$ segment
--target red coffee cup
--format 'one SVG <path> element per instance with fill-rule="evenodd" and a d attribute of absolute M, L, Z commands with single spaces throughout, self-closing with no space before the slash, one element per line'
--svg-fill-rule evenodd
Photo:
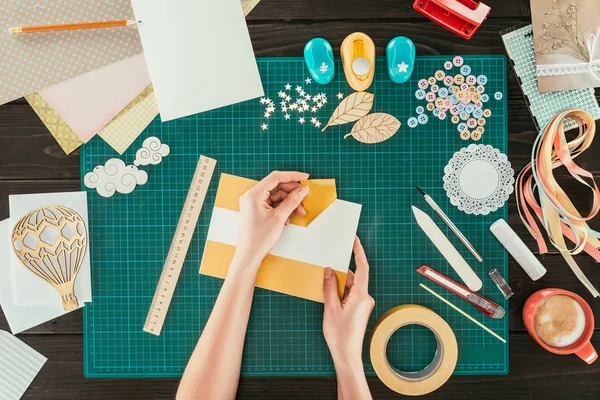
<path fill-rule="evenodd" d="M 594 329 L 594 316 L 591 307 L 583 298 L 572 292 L 556 288 L 548 288 L 536 292 L 529 297 L 525 303 L 523 310 L 523 321 L 528 332 L 537 343 L 549 352 L 562 355 L 575 354 L 587 363 L 592 364 L 599 356 L 590 342 Z M 586 322 L 585 328 L 579 339 L 571 345 L 563 347 L 556 347 L 550 346 L 541 340 L 537 334 L 534 325 L 534 317 L 540 304 L 547 298 L 554 295 L 563 295 L 568 296 L 577 301 L 584 311 Z"/>

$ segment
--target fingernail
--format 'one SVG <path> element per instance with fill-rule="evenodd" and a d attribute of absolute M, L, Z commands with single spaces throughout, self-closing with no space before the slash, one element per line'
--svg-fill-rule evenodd
<path fill-rule="evenodd" d="M 306 211 L 302 205 L 301 204 L 298 208 L 298 210 L 302 216 L 306 216 Z"/>
<path fill-rule="evenodd" d="M 299 195 L 303 197 L 306 196 L 310 189 L 308 186 L 304 185 L 302 185 L 299 189 L 298 191 Z"/>
<path fill-rule="evenodd" d="M 356 241 L 359 243 L 361 243 L 360 238 L 357 236 L 355 236 Z"/>
<path fill-rule="evenodd" d="M 332 275 L 332 269 L 328 267 L 326 267 L 324 273 L 324 277 L 325 279 L 329 279 Z"/>

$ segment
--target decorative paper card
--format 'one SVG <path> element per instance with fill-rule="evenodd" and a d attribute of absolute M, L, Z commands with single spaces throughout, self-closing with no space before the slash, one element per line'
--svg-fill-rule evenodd
<path fill-rule="evenodd" d="M 19 400 L 24 394 L 48 359 L 17 338 L 5 331 L 0 330 L 0 372 L 0 399 L 7 400 Z"/>
<path fill-rule="evenodd" d="M 126 106 L 150 84 L 150 80 L 143 53 L 134 56 L 40 90 L 39 93 L 79 137 L 82 141 L 86 143 L 113 119 Z"/>
<path fill-rule="evenodd" d="M 32 108 L 56 140 L 65 153 L 70 154 L 84 143 L 71 128 L 58 114 L 41 96 L 38 92 L 25 96 L 25 98 Z"/>
<path fill-rule="evenodd" d="M 56 304 L 58 309 L 62 309 L 61 298 L 53 287 L 27 269 L 17 257 L 10 246 L 6 254 L 10 254 L 11 263 L 13 271 L 12 283 L 14 291 L 13 298 L 16 305 L 46 305 L 50 303 Z M 11 230 L 21 218 L 30 212 L 39 208 L 49 206 L 65 206 L 79 213 L 87 230 L 88 225 L 87 204 L 87 192 L 68 192 L 66 193 L 51 193 L 20 195 L 9 195 Z M 85 251 L 82 264 L 75 283 L 75 292 L 80 306 L 92 300 L 91 291 L 91 281 L 89 251 Z M 41 236 L 38 240 L 45 240 Z"/>
<path fill-rule="evenodd" d="M 600 47 L 598 41 L 600 37 L 600 11 L 597 0 L 531 0 L 531 9 L 538 79 L 540 92 L 549 92 L 562 90 L 600 87 Z"/>
<path fill-rule="evenodd" d="M 137 28 L 133 26 L 102 29 L 63 31 L 18 35 L 11 35 L 6 32 L 9 27 L 115 20 L 134 19 L 129 0 L 3 0 L 0 4 L 0 26 L 3 32 L 0 36 L 0 59 L 3 63 L 0 72 L 0 105 L 40 90 L 73 77 L 141 53 L 142 49 Z"/>
<path fill-rule="evenodd" d="M 190 0 L 133 0 L 132 5 L 137 19 L 143 22 L 138 26 L 162 121 L 167 121 L 259 97 L 264 94 L 253 50 L 240 1 L 236 0 L 204 1 Z"/>
<path fill-rule="evenodd" d="M 122 154 L 128 149 L 131 144 L 154 119 L 158 114 L 158 108 L 152 85 L 151 85 L 137 97 L 111 122 L 99 132 L 99 136 L 103 138 L 112 148 L 120 154 Z"/>
<path fill-rule="evenodd" d="M 323 269 L 330 266 L 337 275 L 340 297 L 343 292 L 362 205 L 339 200 L 335 200 L 306 227 L 290 224 L 285 227 L 281 239 L 261 265 L 255 286 L 323 303 Z M 258 182 L 222 173 L 218 189 L 200 270 L 201 274 L 222 278 L 226 277 L 228 268 L 235 252 L 240 215 L 239 210 L 239 197 Z"/>

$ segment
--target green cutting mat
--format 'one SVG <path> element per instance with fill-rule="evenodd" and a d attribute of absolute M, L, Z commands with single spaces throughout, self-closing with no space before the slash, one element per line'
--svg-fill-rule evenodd
<path fill-rule="evenodd" d="M 495 266 L 507 277 L 507 255 L 487 229 L 495 219 L 507 216 L 507 206 L 488 216 L 467 216 L 449 204 L 442 187 L 443 168 L 454 153 L 469 143 L 460 139 L 455 124 L 430 117 L 428 123 L 412 129 L 406 124 L 409 117 L 416 116 L 416 107 L 427 102 L 415 99 L 418 79 L 430 77 L 453 57 L 418 57 L 411 81 L 398 86 L 388 78 L 383 57 L 378 60 L 375 80 L 369 91 L 375 94 L 374 111 L 393 113 L 403 124 L 395 136 L 382 144 L 366 145 L 341 137 L 351 129 L 351 125 L 331 128 L 323 133 L 309 122 L 299 125 L 296 111 L 288 121 L 280 110 L 278 93 L 289 82 L 293 95 L 298 84 L 311 94 L 325 92 L 329 100 L 319 112 L 309 114 L 325 124 L 339 101 L 336 94 L 351 94 L 338 60 L 334 82 L 324 86 L 304 82 L 309 75 L 302 58 L 269 58 L 257 60 L 267 96 L 274 100 L 278 110 L 268 119 L 263 117 L 265 105 L 255 100 L 163 124 L 157 118 L 120 159 L 131 165 L 144 138 L 155 135 L 171 147 L 171 154 L 160 165 L 141 167 L 149 173 L 149 182 L 128 195 L 118 194 L 108 200 L 89 190 L 88 197 L 93 288 L 93 303 L 85 306 L 85 376 L 90 377 L 180 377 L 207 320 L 223 281 L 199 275 L 198 271 L 220 172 L 259 179 L 273 170 L 297 170 L 310 172 L 313 178 L 336 178 L 339 198 L 364 205 L 358 231 L 371 264 L 370 291 L 377 302 L 368 329 L 384 311 L 399 304 L 414 303 L 430 307 L 448 321 L 458 338 L 459 358 L 455 374 L 504 374 L 508 372 L 508 347 L 417 286 L 425 280 L 414 270 L 424 263 L 458 279 L 413 220 L 410 208 L 413 203 L 431 215 L 432 211 L 413 187 L 415 183 L 430 193 L 486 259 L 479 265 L 435 215 L 437 222 L 485 283 L 481 293 L 507 308 L 507 304 L 486 273 Z M 254 376 L 304 376 L 331 375 L 335 372 L 321 331 L 323 305 L 257 288 L 246 340 L 242 374 Z M 218 159 L 217 168 L 161 337 L 146 334 L 142 329 L 199 155 L 203 154 Z M 403 370 L 420 370 L 430 362 L 435 352 L 435 338 L 423 328 L 409 326 L 393 336 L 387 349 L 391 364 Z M 506 92 L 506 62 L 504 56 L 464 56 L 474 75 L 485 74 L 488 79 L 485 93 Z M 493 98 L 485 105 L 493 112 L 480 143 L 489 144 L 507 152 L 507 121 L 506 96 L 499 102 Z M 118 155 L 97 136 L 81 150 L 81 176 Z M 464 302 L 427 282 L 432 287 L 504 337 L 508 338 L 508 317 L 497 321 L 486 317 Z M 364 357 L 367 373 L 372 374 L 367 351 Z"/>

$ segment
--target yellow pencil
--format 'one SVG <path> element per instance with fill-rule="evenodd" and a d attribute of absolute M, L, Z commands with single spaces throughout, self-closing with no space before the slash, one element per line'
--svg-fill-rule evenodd
<path fill-rule="evenodd" d="M 117 21 L 89 22 L 68 24 L 50 25 L 40 26 L 22 26 L 9 28 L 9 33 L 15 34 L 30 33 L 54 31 L 74 30 L 85 29 L 107 28 L 111 27 L 128 26 L 137 24 L 137 21 L 129 20 L 119 20 Z"/>
<path fill-rule="evenodd" d="M 502 342 L 506 344 L 506 340 L 490 329 L 478 321 L 446 299 L 440 295 L 435 292 L 425 285 L 421 283 L 420 286 L 448 305 L 453 308 L 467 318 L 492 335 Z"/>

